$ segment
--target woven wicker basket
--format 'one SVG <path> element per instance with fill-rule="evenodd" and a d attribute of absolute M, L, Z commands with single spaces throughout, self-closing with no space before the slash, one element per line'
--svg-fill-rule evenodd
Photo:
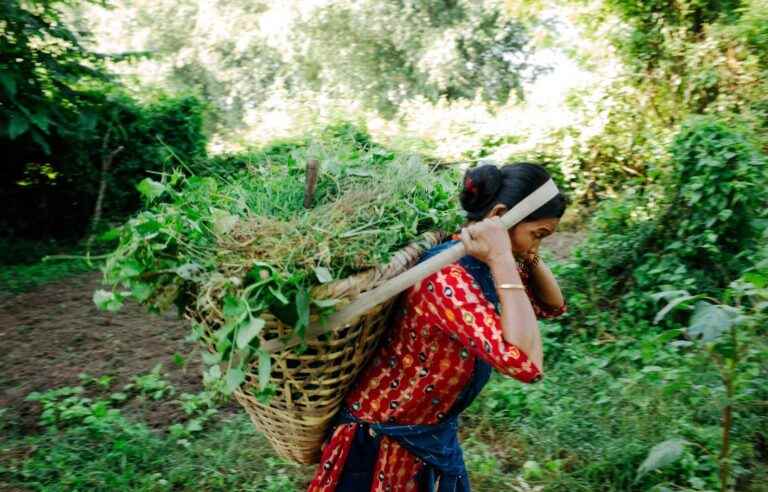
<path fill-rule="evenodd" d="M 393 297 L 369 311 L 348 326 L 335 329 L 319 338 L 307 340 L 307 350 L 300 355 L 291 349 L 273 352 L 270 382 L 278 389 L 267 405 L 251 396 L 258 392 L 258 362 L 254 363 L 247 372 L 246 380 L 235 394 L 236 399 L 243 405 L 257 429 L 264 433 L 278 454 L 285 458 L 304 464 L 310 464 L 319 462 L 321 444 L 328 424 L 338 410 L 348 389 L 368 360 L 387 324 L 389 314 L 398 297 Z M 387 264 L 341 280 L 319 286 L 312 291 L 312 298 L 352 299 L 403 272 L 416 263 L 424 251 L 444 240 L 446 235 L 440 232 L 431 232 L 396 253 Z M 265 313 L 262 317 L 266 323 L 262 331 L 262 343 L 289 335 L 293 332 L 293 328 L 282 323 L 270 313 Z"/>

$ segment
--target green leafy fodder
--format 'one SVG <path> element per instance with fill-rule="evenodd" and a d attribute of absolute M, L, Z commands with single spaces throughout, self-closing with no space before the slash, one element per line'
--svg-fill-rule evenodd
<path fill-rule="evenodd" d="M 160 312 L 174 304 L 191 309 L 206 326 L 194 326 L 192 335 L 216 350 L 205 357 L 208 364 L 226 363 L 226 372 L 215 366 L 206 373 L 209 380 L 219 381 L 229 393 L 243 382 L 249 362 L 258 361 L 262 390 L 266 389 L 269 372 L 269 357 L 259 350 L 258 337 L 265 323 L 259 317 L 268 310 L 303 335 L 312 312 L 324 316 L 346 300 L 327 298 L 312 289 L 386 262 L 392 254 L 428 230 L 454 231 L 462 219 L 455 201 L 457 176 L 450 170 L 439 173 L 431 170 L 415 155 L 395 155 L 352 132 L 324 134 L 315 142 L 285 146 L 282 152 L 254 153 L 239 170 L 205 176 L 184 176 L 180 171 L 162 175 L 159 180 L 146 179 L 138 186 L 148 206 L 119 229 L 119 245 L 104 266 L 105 281 L 116 288 L 95 293 L 94 300 L 103 308 L 117 310 L 128 295 Z M 318 158 L 321 168 L 312 208 L 304 210 L 305 165 L 309 158 Z"/>

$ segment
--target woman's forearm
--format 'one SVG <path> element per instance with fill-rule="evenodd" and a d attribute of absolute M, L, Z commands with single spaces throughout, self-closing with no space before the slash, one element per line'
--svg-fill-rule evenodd
<path fill-rule="evenodd" d="M 541 338 L 537 319 L 525 290 L 521 289 L 497 289 L 501 307 L 501 314 L 503 337 L 508 343 L 512 343 L 526 353 L 529 359 L 543 372 L 543 354 Z M 510 253 L 509 257 L 502 257 L 489 264 L 494 279 L 497 284 L 506 283 L 522 283 L 514 258 Z"/>
<path fill-rule="evenodd" d="M 540 259 L 530 272 L 531 286 L 535 293 L 538 299 L 551 308 L 559 308 L 565 303 L 564 298 L 557 282 L 549 267 Z"/>

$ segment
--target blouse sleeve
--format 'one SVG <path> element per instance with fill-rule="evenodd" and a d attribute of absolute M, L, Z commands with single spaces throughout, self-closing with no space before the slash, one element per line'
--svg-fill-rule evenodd
<path fill-rule="evenodd" d="M 526 283 L 526 291 L 528 295 L 535 314 L 538 319 L 546 319 L 558 317 L 567 311 L 567 306 L 565 302 L 559 307 L 552 307 L 545 304 L 541 301 L 531 287 L 529 283 Z"/>
<path fill-rule="evenodd" d="M 540 370 L 521 349 L 503 339 L 501 319 L 490 302 L 485 298 L 480 288 L 468 272 L 461 265 L 451 264 L 422 280 L 414 289 L 414 307 L 425 317 L 425 321 L 446 331 L 473 353 L 486 361 L 503 374 L 528 383 L 536 381 L 541 377 Z"/>

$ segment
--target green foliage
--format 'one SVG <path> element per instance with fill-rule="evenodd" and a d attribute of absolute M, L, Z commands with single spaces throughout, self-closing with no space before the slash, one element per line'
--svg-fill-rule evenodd
<path fill-rule="evenodd" d="M 9 0 L 0 5 L 0 16 L 3 20 L 3 29 L 0 35 L 0 100 L 3 108 L 0 114 L 0 134 L 4 142 L 27 138 L 31 146 L 38 147 L 48 153 L 51 149 L 47 141 L 52 131 L 68 134 L 79 132 L 78 109 L 88 100 L 89 92 L 81 90 L 90 83 L 107 81 L 109 77 L 104 70 L 103 58 L 84 49 L 76 35 L 63 23 L 60 8 L 62 2 L 46 0 L 23 2 L 16 0 Z M 79 117 L 86 120 L 90 115 L 86 114 Z"/>
<path fill-rule="evenodd" d="M 82 258 L 76 258 L 50 262 L 40 262 L 29 264 L 5 265 L 0 266 L 0 292 L 7 293 L 20 293 L 28 291 L 42 285 L 77 274 L 96 270 L 98 266 Z"/>
<path fill-rule="evenodd" d="M 628 22 L 632 28 L 623 41 L 626 45 L 626 50 L 629 62 L 645 67 L 653 66 L 675 54 L 668 53 L 664 38 L 665 30 L 678 29 L 693 35 L 699 35 L 707 25 L 719 21 L 728 21 L 732 22 L 740 16 L 740 8 L 745 2 L 741 0 L 688 0 L 672 2 L 661 0 L 646 1 L 642 0 L 609 0 L 605 3 L 620 14 L 622 18 Z"/>
<path fill-rule="evenodd" d="M 0 232 L 3 236 L 80 238 L 83 234 L 93 213 L 100 182 L 106 182 L 106 196 L 102 206 L 106 217 L 132 212 L 139 203 L 133 186 L 150 171 L 161 171 L 169 160 L 191 161 L 204 154 L 206 140 L 202 132 L 203 105 L 193 97 L 159 97 L 147 104 L 140 104 L 126 94 L 105 69 L 105 58 L 87 51 L 80 42 L 87 34 L 72 32 L 62 18 L 62 1 L 21 2 L 12 0 L 2 5 L 3 31 L 0 37 L 0 149 L 6 157 L 0 176 L 0 192 L 8 199 L 0 217 Z"/>
<path fill-rule="evenodd" d="M 620 199 L 602 203 L 592 222 L 593 233 L 574 256 L 575 262 L 563 267 L 562 273 L 568 285 L 588 285 L 586 292 L 577 294 L 580 300 L 594 299 L 610 303 L 610 307 L 623 306 L 626 313 L 644 319 L 650 319 L 655 309 L 647 293 L 660 290 L 698 288 L 706 292 L 713 292 L 722 288 L 745 268 L 761 240 L 761 231 L 765 228 L 768 175 L 765 156 L 757 149 L 747 133 L 710 118 L 699 118 L 690 121 L 676 138 L 671 150 L 672 159 L 669 174 L 659 176 L 657 188 L 647 187 L 639 192 L 630 188 Z M 582 315 L 589 318 L 601 317 L 586 301 Z"/>
<path fill-rule="evenodd" d="M 219 415 L 219 403 L 211 392 L 182 393 L 177 401 L 161 403 L 179 405 L 185 416 L 163 432 L 158 432 L 122 412 L 117 406 L 127 406 L 134 392 L 104 394 L 109 388 L 110 376 L 93 377 L 81 375 L 87 386 L 65 387 L 29 394 L 27 399 L 41 405 L 40 422 L 45 432 L 17 434 L 12 427 L 0 437 L 0 480 L 15 487 L 38 490 L 134 490 L 138 491 L 177 490 L 239 490 L 280 492 L 299 489 L 302 480 L 300 467 L 270 456 L 270 447 L 262 436 L 257 435 L 245 416 L 211 423 Z M 133 390 L 157 390 L 157 368 L 147 375 L 136 377 Z"/>
<path fill-rule="evenodd" d="M 296 42 L 308 48 L 296 56 L 298 77 L 335 94 L 354 92 L 367 106 L 392 116 L 402 102 L 420 96 L 434 102 L 443 97 L 449 100 L 482 98 L 486 102 L 505 103 L 512 94 L 522 98 L 522 83 L 541 72 L 542 68 L 529 61 L 531 50 L 529 43 L 528 22 L 507 17 L 502 2 L 483 2 L 431 0 L 406 1 L 389 0 L 384 2 L 337 2 L 321 7 L 308 19 L 297 23 Z M 337 60 L 334 64 L 323 63 L 329 59 Z M 356 76 L 350 78 L 350 66 Z"/>
<path fill-rule="evenodd" d="M 202 490 L 228 492 L 234 490 L 252 492 L 299 492 L 307 481 L 307 469 L 274 457 L 265 438 L 256 432 L 245 415 L 221 422 L 207 431 L 181 441 L 172 435 L 159 435 L 140 423 L 133 423 L 120 427 L 115 427 L 100 435 L 94 435 L 85 427 L 71 427 L 58 432 L 51 431 L 38 436 L 17 437 L 2 444 L 6 450 L 19 451 L 18 457 L 0 460 L 0 480 L 14 487 L 32 490 L 62 491 L 81 490 L 104 491 L 187 491 Z"/>
<path fill-rule="evenodd" d="M 733 422 L 744 414 L 749 414 L 750 406 L 765 393 L 763 375 L 768 348 L 764 343 L 768 318 L 768 247 L 764 246 L 758 255 L 756 264 L 748 269 L 722 292 L 720 300 L 714 299 L 716 303 L 700 300 L 696 303 L 686 331 L 688 338 L 700 340 L 701 350 L 717 368 L 726 396 L 718 402 L 722 417 L 722 440 L 719 446 L 718 461 L 720 470 L 719 479 L 722 492 L 730 490 L 734 479 L 738 482 L 738 475 L 745 472 L 736 465 L 748 455 L 752 459 L 750 447 L 739 441 L 731 442 L 732 434 L 739 424 Z M 676 294 L 683 297 L 673 298 L 665 310 L 675 309 L 703 296 L 693 296 L 683 291 Z M 768 240 L 768 232 L 763 237 Z"/>
<path fill-rule="evenodd" d="M 122 388 L 125 391 L 137 390 L 141 395 L 148 396 L 155 400 L 159 400 L 174 394 L 175 390 L 170 383 L 162 378 L 162 364 L 157 364 L 149 373 L 142 375 L 135 376 L 132 382 Z"/>

